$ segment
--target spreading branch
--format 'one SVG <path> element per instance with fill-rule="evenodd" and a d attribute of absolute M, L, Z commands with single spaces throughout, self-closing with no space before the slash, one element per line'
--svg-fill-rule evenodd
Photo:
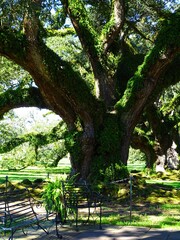
<path fill-rule="evenodd" d="M 132 21 L 126 20 L 126 22 L 130 29 L 133 29 L 135 33 L 136 33 L 142 37 L 144 39 L 149 41 L 153 43 L 153 41 L 148 37 L 141 31 L 140 31 L 136 25 L 136 23 Z"/>
<path fill-rule="evenodd" d="M 155 46 L 146 57 L 143 63 L 134 76 L 129 81 L 125 92 L 123 97 L 116 105 L 117 110 L 121 112 L 123 109 L 124 113 L 120 116 L 122 117 L 122 122 L 126 122 L 127 128 L 132 129 L 134 128 L 141 113 L 145 105 L 158 84 L 157 84 L 161 79 L 161 77 L 168 68 L 172 62 L 180 52 L 180 48 L 178 38 L 179 40 L 180 24 L 180 19 L 175 15 L 177 14 L 172 14 L 171 18 L 162 29 L 156 39 Z"/>

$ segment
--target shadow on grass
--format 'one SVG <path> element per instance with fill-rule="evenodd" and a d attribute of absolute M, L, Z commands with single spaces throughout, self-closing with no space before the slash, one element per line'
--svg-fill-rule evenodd
<path fill-rule="evenodd" d="M 107 207 L 103 210 L 103 216 L 102 220 L 103 224 L 108 224 L 124 226 L 133 226 L 157 228 L 173 227 L 174 228 L 180 229 L 180 221 L 179 206 L 175 207 L 177 206 L 172 205 L 172 207 L 169 206 L 168 211 L 167 210 L 166 205 L 162 204 L 163 205 L 151 204 L 147 203 L 149 204 L 143 204 L 133 205 L 131 215 L 130 214 L 130 210 L 129 206 L 121 205 L 116 204 L 116 207 L 109 207 L 111 206 Z"/>
<path fill-rule="evenodd" d="M 132 196 L 131 209 L 130 206 L 130 196 L 127 194 L 123 200 L 120 198 L 112 198 L 107 201 L 104 206 L 105 206 L 103 213 L 103 223 L 107 224 L 110 223 L 115 225 L 128 226 L 137 226 L 159 228 L 172 227 L 170 228 L 180 229 L 180 193 L 179 189 L 175 189 L 174 186 L 167 186 L 156 184 L 148 184 L 144 182 L 136 181 L 133 185 L 133 192 Z M 124 188 L 128 189 L 128 185 Z M 122 186 L 119 188 L 122 189 Z"/>

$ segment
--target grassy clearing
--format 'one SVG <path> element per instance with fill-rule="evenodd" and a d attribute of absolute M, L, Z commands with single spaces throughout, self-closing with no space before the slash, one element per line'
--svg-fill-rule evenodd
<path fill-rule="evenodd" d="M 159 201 L 155 201 L 158 197 L 156 194 L 151 200 L 147 198 L 140 196 L 140 192 L 138 197 L 133 197 L 132 207 L 132 211 L 130 216 L 130 204 L 128 199 L 123 203 L 118 203 L 117 201 L 115 205 L 113 202 L 113 206 L 106 207 L 103 211 L 103 216 L 102 220 L 103 224 L 108 224 L 124 226 L 135 226 L 144 227 L 159 228 L 163 228 L 180 229 L 180 198 L 175 197 L 174 202 L 172 197 L 170 200 L 169 197 L 164 196 L 163 201 L 160 203 Z M 171 201 L 171 203 L 164 204 L 163 202 L 166 198 L 166 202 Z"/>
<path fill-rule="evenodd" d="M 143 172 L 145 168 L 145 163 L 133 164 L 129 163 L 127 167 L 129 171 L 130 172 L 136 170 L 134 171 L 139 171 Z"/>

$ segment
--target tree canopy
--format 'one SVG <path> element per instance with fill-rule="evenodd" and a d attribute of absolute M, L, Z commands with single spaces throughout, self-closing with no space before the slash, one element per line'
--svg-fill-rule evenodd
<path fill-rule="evenodd" d="M 106 171 L 118 172 L 119 166 L 127 163 L 129 146 L 133 145 L 145 152 L 148 157 L 149 165 L 153 165 L 159 155 L 164 155 L 174 140 L 177 142 L 178 131 L 175 127 L 179 118 L 179 110 L 175 108 L 175 114 L 170 118 L 167 111 L 159 103 L 161 94 L 169 87 L 179 82 L 179 57 L 180 45 L 179 41 L 180 19 L 178 1 L 154 0 L 146 1 L 102 0 L 98 1 L 84 0 L 54 0 L 50 1 L 44 0 L 12 0 L 8 1 L 0 0 L 0 49 L 2 68 L 0 74 L 1 78 L 0 95 L 0 117 L 12 108 L 24 106 L 33 106 L 50 109 L 61 117 L 67 125 L 69 131 L 66 135 L 66 148 L 70 152 L 73 171 L 84 179 L 90 178 L 104 179 Z M 180 101 L 177 93 L 173 100 L 174 106 Z M 9 62 L 5 58 L 15 62 L 9 67 Z M 13 73 L 18 71 L 18 77 Z M 6 72 L 6 68 L 11 70 Z"/>

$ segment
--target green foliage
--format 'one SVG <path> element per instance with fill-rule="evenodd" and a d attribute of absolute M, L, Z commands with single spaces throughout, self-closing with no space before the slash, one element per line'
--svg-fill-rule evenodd
<path fill-rule="evenodd" d="M 144 153 L 143 153 L 138 149 L 136 149 L 130 148 L 129 152 L 128 165 L 131 164 L 133 166 L 134 164 L 134 171 L 136 168 L 136 164 L 140 164 L 144 167 L 145 167 L 145 163 L 146 157 Z"/>
<path fill-rule="evenodd" d="M 56 180 L 48 183 L 44 188 L 42 197 L 46 210 L 49 212 L 53 211 L 54 212 L 59 213 L 62 218 L 62 220 L 65 216 L 63 197 L 62 180 L 63 182 L 64 178 L 56 178 Z"/>
<path fill-rule="evenodd" d="M 31 147 L 30 147 L 28 143 L 25 143 L 15 148 L 11 151 L 5 154 L 2 154 L 1 157 L 2 158 L 0 164 L 1 167 L 7 169 L 11 169 L 18 170 L 26 167 L 30 165 L 34 165 L 35 163 L 35 156 L 34 149 Z"/>
<path fill-rule="evenodd" d="M 102 28 L 104 27 L 104 23 L 108 22 L 111 16 L 111 2 L 109 0 L 97 1 L 88 0 L 87 2 L 86 0 L 87 6 L 86 8 L 89 14 L 90 17 L 91 15 L 91 20 L 93 25 L 96 30 L 97 28 L 97 32 L 101 32 Z"/>
<path fill-rule="evenodd" d="M 42 145 L 42 146 L 38 148 L 38 158 L 36 164 L 41 165 L 46 167 L 50 167 L 51 166 L 56 167 L 61 159 L 67 155 L 67 150 L 64 145 L 64 141 L 62 140 L 52 143 L 50 143 L 46 145 Z"/>
<path fill-rule="evenodd" d="M 29 74 L 19 66 L 11 61 L 3 57 L 1 57 L 0 60 L 0 93 L 1 95 L 2 91 L 6 91 L 8 89 L 15 89 L 19 87 L 20 86 L 26 86 L 26 87 L 30 85 L 32 80 Z"/>
<path fill-rule="evenodd" d="M 180 123 L 180 83 L 176 83 L 178 84 L 171 86 L 163 92 L 159 100 L 159 105 L 161 106 L 160 110 L 164 116 L 165 116 L 174 121 L 178 124 L 179 121 Z"/>
<path fill-rule="evenodd" d="M 0 123 L 0 133 L 1 139 L 0 152 L 3 153 L 2 158 L 2 166 L 7 167 L 14 168 L 15 164 L 18 168 L 25 167 L 32 165 L 42 165 L 47 166 L 51 164 L 57 165 L 61 158 L 67 154 L 67 151 L 64 145 L 64 141 L 60 140 L 66 131 L 66 126 L 63 122 L 59 122 L 60 119 L 50 112 L 48 111 L 39 111 L 32 107 L 29 111 L 27 109 L 23 109 L 10 112 L 4 116 L 4 119 Z"/>

